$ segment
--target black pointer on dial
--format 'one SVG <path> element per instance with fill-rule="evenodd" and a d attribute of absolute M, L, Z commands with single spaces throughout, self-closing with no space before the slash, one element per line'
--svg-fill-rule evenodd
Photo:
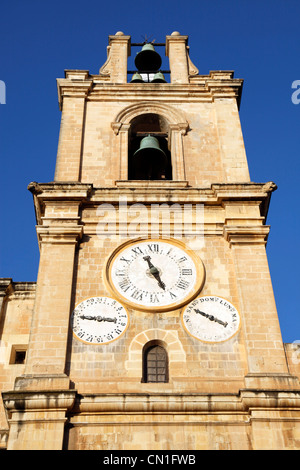
<path fill-rule="evenodd" d="M 150 256 L 146 256 L 142 258 L 147 262 L 150 269 L 150 272 L 157 281 L 159 286 L 164 290 L 165 290 L 165 284 L 161 281 L 159 273 L 159 270 L 150 262 L 151 258 Z"/>
<path fill-rule="evenodd" d="M 100 316 L 89 316 L 81 315 L 80 317 L 81 319 L 94 320 L 100 322 L 105 321 L 112 322 L 116 323 L 117 319 L 117 318 L 104 317 Z"/>
<path fill-rule="evenodd" d="M 228 322 L 224 322 L 220 320 L 212 315 L 208 314 L 197 309 L 194 309 L 195 312 L 202 315 L 203 316 L 207 318 L 211 321 L 217 322 L 227 328 Z"/>

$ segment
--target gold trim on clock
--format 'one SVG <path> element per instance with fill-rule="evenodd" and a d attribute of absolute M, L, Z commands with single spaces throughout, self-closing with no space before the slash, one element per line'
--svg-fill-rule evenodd
<path fill-rule="evenodd" d="M 133 240 L 128 240 L 113 251 L 106 262 L 104 277 L 108 288 L 115 298 L 119 298 L 121 302 L 136 310 L 154 312 L 164 312 L 177 309 L 189 302 L 198 295 L 204 285 L 205 277 L 205 271 L 203 263 L 199 256 L 180 241 L 168 238 L 140 238 Z M 161 278 L 155 279 L 158 283 L 156 291 L 148 292 L 147 288 L 141 289 L 135 284 L 134 277 L 138 278 L 137 261 L 140 266 L 140 276 L 148 276 L 148 284 L 153 286 L 153 275 L 148 273 L 151 261 L 158 266 Z M 123 282 L 116 283 L 116 275 L 117 269 L 123 277 Z M 173 283 L 176 294 L 168 284 L 170 277 L 174 278 Z M 128 284 L 127 291 L 123 293 L 121 287 L 127 279 Z M 136 299 L 129 297 L 137 293 Z M 166 287 L 159 289 L 163 283 Z M 126 262 L 121 263 L 122 257 Z M 190 283 L 189 275 L 193 279 Z M 176 275 L 179 276 L 176 284 Z M 152 306 L 150 300 L 154 299 Z M 137 295 L 140 296 L 137 302 Z M 125 259 L 125 254 L 132 256 L 127 256 Z M 149 263 L 146 258 L 150 258 Z"/>
<path fill-rule="evenodd" d="M 105 295 L 97 295 L 99 296 L 94 296 L 85 298 L 76 304 L 71 314 L 70 320 L 72 320 L 74 316 L 74 314 L 77 308 L 83 303 L 89 300 L 97 298 L 106 298 L 112 301 L 115 301 L 125 311 L 126 315 L 126 325 L 125 327 L 119 335 L 111 339 L 111 340 L 99 342 L 98 341 L 92 342 L 94 341 L 87 341 L 83 339 L 84 338 L 77 335 L 73 330 L 74 325 L 72 324 L 71 323 L 72 333 L 73 337 L 77 339 L 79 341 L 85 344 L 95 346 L 99 345 L 97 346 L 105 345 L 118 340 L 119 339 L 124 335 L 128 328 L 130 323 L 130 318 L 129 313 L 126 307 L 119 300 L 109 296 Z M 96 337 L 101 335 L 95 335 Z"/>

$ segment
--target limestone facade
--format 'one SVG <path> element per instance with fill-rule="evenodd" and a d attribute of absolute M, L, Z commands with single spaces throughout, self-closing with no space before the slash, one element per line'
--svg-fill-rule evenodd
<path fill-rule="evenodd" d="M 0 370 L 2 398 L 0 420 L 1 446 L 9 449 L 132 450 L 263 449 L 300 449 L 300 351 L 298 344 L 283 344 L 265 248 L 270 228 L 267 224 L 267 214 L 274 183 L 253 183 L 250 178 L 239 116 L 239 106 L 243 81 L 234 77 L 232 71 L 214 71 L 201 76 L 189 57 L 188 37 L 175 32 L 166 38 L 166 51 L 170 64 L 170 83 L 129 83 L 126 59 L 133 49 L 130 37 L 119 32 L 109 38 L 107 60 L 96 76 L 82 70 L 65 70 L 65 78 L 57 80 L 59 101 L 62 116 L 54 182 L 30 183 L 36 214 L 40 261 L 37 283 L 16 283 L 9 279 L 0 279 Z M 228 300 L 237 308 L 241 318 L 241 326 L 237 334 L 223 342 L 204 342 L 190 336 L 182 325 L 182 307 L 160 312 L 126 306 L 130 319 L 129 326 L 120 338 L 106 344 L 85 344 L 72 334 L 71 313 L 85 299 L 113 295 L 106 281 L 107 264 L 112 254 L 119 246 L 132 240 L 151 239 L 154 218 L 156 237 L 171 241 L 178 239 L 202 260 L 205 270 L 205 282 L 198 296 L 218 296 Z M 172 179 L 138 180 L 129 178 L 133 134 L 139 131 L 152 132 L 165 137 L 171 157 Z M 168 382 L 148 383 L 143 380 L 144 351 L 147 344 L 162 345 L 168 356 Z M 26 351 L 24 363 L 16 363 L 18 358 Z"/>

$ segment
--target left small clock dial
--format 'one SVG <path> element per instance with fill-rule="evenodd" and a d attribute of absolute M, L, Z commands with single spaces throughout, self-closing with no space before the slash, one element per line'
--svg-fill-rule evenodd
<path fill-rule="evenodd" d="M 109 297 L 93 297 L 83 301 L 76 306 L 71 316 L 71 323 L 74 336 L 79 340 L 85 343 L 96 345 L 109 343 L 119 338 L 126 330 L 129 324 L 129 317 L 127 311 L 123 305 L 114 299 Z"/>

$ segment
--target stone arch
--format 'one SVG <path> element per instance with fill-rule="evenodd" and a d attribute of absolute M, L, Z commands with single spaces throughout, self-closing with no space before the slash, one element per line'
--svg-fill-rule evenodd
<path fill-rule="evenodd" d="M 169 105 L 155 101 L 143 101 L 130 105 L 120 110 L 111 125 L 112 128 L 119 141 L 120 180 L 128 180 L 128 137 L 132 121 L 137 117 L 144 114 L 156 114 L 160 116 L 167 122 L 168 142 L 172 160 L 172 166 L 174 170 L 173 180 L 184 181 L 185 177 L 183 141 L 183 136 L 187 133 L 189 125 L 181 111 Z"/>
<path fill-rule="evenodd" d="M 142 332 L 135 336 L 131 342 L 129 347 L 128 358 L 125 365 L 128 373 L 131 376 L 142 378 L 143 372 L 142 368 L 143 362 L 143 348 L 147 343 L 155 341 L 161 342 L 167 350 L 169 361 L 169 374 L 170 380 L 174 372 L 174 368 L 176 368 L 176 375 L 184 375 L 186 360 L 186 354 L 178 337 L 178 332 L 174 330 L 150 329 Z"/>
<path fill-rule="evenodd" d="M 188 123 L 181 111 L 169 105 L 166 105 L 160 102 L 154 101 L 142 101 L 137 103 L 130 105 L 122 109 L 117 115 L 115 119 L 112 124 L 112 127 L 115 133 L 118 134 L 122 127 L 128 125 L 136 117 L 142 114 L 146 114 L 150 113 L 154 114 L 158 114 L 164 117 L 168 121 L 170 125 L 178 125 L 185 134 L 188 129 Z"/>

